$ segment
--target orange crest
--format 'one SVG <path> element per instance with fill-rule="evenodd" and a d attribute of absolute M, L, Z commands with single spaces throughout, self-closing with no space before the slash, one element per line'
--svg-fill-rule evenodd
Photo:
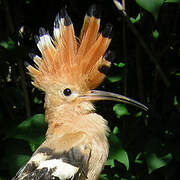
<path fill-rule="evenodd" d="M 70 18 L 65 10 L 62 11 L 62 16 L 57 15 L 55 19 L 54 26 L 54 33 L 53 38 L 46 32 L 44 28 L 40 28 L 40 37 L 36 37 L 37 45 L 42 55 L 41 59 L 38 55 L 32 56 L 36 66 L 35 68 L 29 65 L 27 67 L 33 79 L 33 84 L 37 87 L 45 91 L 49 87 L 56 82 L 60 82 L 68 84 L 77 85 L 82 88 L 87 89 L 93 89 L 97 87 L 103 80 L 105 76 L 103 70 L 110 66 L 110 62 L 106 60 L 104 55 L 110 43 L 111 39 L 109 38 L 112 28 L 112 26 L 108 24 L 103 31 L 99 33 L 100 19 L 101 18 L 97 17 L 96 7 L 93 5 L 87 14 L 84 19 L 84 23 L 81 31 L 79 39 L 77 39 L 74 33 L 73 25 Z"/>

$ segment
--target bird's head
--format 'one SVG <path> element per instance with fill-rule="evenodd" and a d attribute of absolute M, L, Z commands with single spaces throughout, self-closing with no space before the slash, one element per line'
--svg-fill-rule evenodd
<path fill-rule="evenodd" d="M 84 102 L 98 100 L 111 100 L 124 102 L 133 104 L 146 110 L 147 108 L 140 103 L 127 97 L 107 92 L 93 90 L 102 82 L 105 77 L 104 71 L 108 69 L 111 63 L 108 59 L 111 57 L 111 53 L 106 52 L 111 40 L 110 35 L 112 29 L 111 25 L 107 24 L 104 30 L 99 34 L 100 19 L 95 6 L 90 8 L 90 9 L 84 19 L 84 23 L 79 38 L 75 36 L 72 22 L 66 11 L 62 10 L 60 15 L 57 15 L 54 22 L 54 26 L 53 39 L 44 28 L 40 28 L 40 37 L 36 36 L 37 45 L 42 55 L 42 57 L 33 54 L 33 59 L 36 65 L 34 67 L 28 64 L 27 68 L 33 79 L 33 85 L 46 92 L 46 100 L 58 106 L 63 104 L 70 103 Z"/>

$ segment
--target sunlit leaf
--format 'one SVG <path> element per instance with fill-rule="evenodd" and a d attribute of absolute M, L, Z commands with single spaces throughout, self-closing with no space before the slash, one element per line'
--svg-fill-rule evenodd
<path fill-rule="evenodd" d="M 139 12 L 138 15 L 136 18 L 130 17 L 131 24 L 132 23 L 140 22 L 139 21 L 141 17 L 141 14 Z"/>
<path fill-rule="evenodd" d="M 136 157 L 134 162 L 139 164 L 143 164 L 143 160 L 140 159 L 140 158 L 142 154 L 142 152 L 140 152 Z"/>
<path fill-rule="evenodd" d="M 122 80 L 122 76 L 111 76 L 106 78 L 112 83 L 118 82 L 118 81 Z"/>
<path fill-rule="evenodd" d="M 119 137 L 116 135 L 115 135 L 112 133 L 109 138 L 110 146 L 110 151 L 109 155 L 108 160 L 106 163 L 106 165 L 111 165 L 109 166 L 114 167 L 115 165 L 114 161 L 116 160 L 117 161 L 123 164 L 124 164 L 124 165 L 127 169 L 128 171 L 129 167 L 129 159 L 126 151 L 125 150 L 124 148 L 123 150 L 122 144 Z"/>
<path fill-rule="evenodd" d="M 119 131 L 117 126 L 115 126 L 113 130 L 113 133 L 114 135 L 118 134 L 118 130 Z"/>
<path fill-rule="evenodd" d="M 118 153 L 115 155 L 115 159 L 120 162 L 126 166 L 127 170 L 129 169 L 129 160 L 127 152 L 122 148 L 123 149 L 119 149 Z"/>
<path fill-rule="evenodd" d="M 123 68 L 125 65 L 126 64 L 121 62 L 119 63 L 114 63 L 115 66 L 121 68 Z"/>
<path fill-rule="evenodd" d="M 118 148 L 118 149 L 111 150 L 109 157 L 110 158 L 109 163 L 110 164 L 111 164 L 113 168 L 114 164 L 114 160 L 116 160 L 121 163 L 124 164 L 128 171 L 129 167 L 129 160 L 127 152 L 122 148 Z"/>
<path fill-rule="evenodd" d="M 159 37 L 159 32 L 156 30 L 152 32 L 153 38 L 156 39 Z"/>
<path fill-rule="evenodd" d="M 162 5 L 164 1 L 165 0 L 136 0 L 136 3 L 143 8 L 152 14 L 156 20 L 157 20 L 159 12 L 159 10 Z"/>
<path fill-rule="evenodd" d="M 180 73 L 175 73 L 176 76 L 180 76 Z"/>
<path fill-rule="evenodd" d="M 127 109 L 125 105 L 121 104 L 116 104 L 113 106 L 113 110 L 116 114 L 117 118 L 121 118 L 119 117 L 126 115 L 130 115 L 130 114 Z"/>
<path fill-rule="evenodd" d="M 36 96 L 34 99 L 34 103 L 41 104 L 42 104 L 42 100 L 39 100 Z"/>

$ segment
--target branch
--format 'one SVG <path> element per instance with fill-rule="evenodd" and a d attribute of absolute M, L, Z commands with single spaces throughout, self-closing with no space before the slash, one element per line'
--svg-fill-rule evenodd
<path fill-rule="evenodd" d="M 117 0 L 113 0 L 116 6 L 122 14 L 124 17 L 127 23 L 127 24 L 131 30 L 138 40 L 140 44 L 150 58 L 151 61 L 155 66 L 163 81 L 167 88 L 168 87 L 170 86 L 170 83 L 168 79 L 160 66 L 158 62 L 151 52 L 149 48 L 137 30 L 135 26 L 131 23 L 130 19 L 123 8 L 121 4 Z"/>
<path fill-rule="evenodd" d="M 5 8 L 5 12 L 7 21 L 7 25 L 9 28 L 9 30 L 10 34 L 14 33 L 15 29 L 13 23 L 12 18 L 10 14 L 7 0 L 3 0 L 4 6 Z"/>

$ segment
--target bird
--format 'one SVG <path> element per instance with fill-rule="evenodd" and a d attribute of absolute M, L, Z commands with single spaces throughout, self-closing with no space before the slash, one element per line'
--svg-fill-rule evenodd
<path fill-rule="evenodd" d="M 107 137 L 110 131 L 107 122 L 102 116 L 97 114 L 94 105 L 94 101 L 101 100 L 109 100 L 131 104 L 147 111 L 147 107 L 139 102 L 128 97 L 110 92 L 95 90 L 105 78 L 106 71 L 110 68 L 112 55 L 111 51 L 107 50 L 111 40 L 112 25 L 108 23 L 100 33 L 100 14 L 95 5 L 91 5 L 84 18 L 84 22 L 79 37 L 76 38 L 72 21 L 65 7 L 57 15 L 54 22 L 53 37 L 43 28 L 39 28 L 39 36 L 35 36 L 35 40 L 38 48 L 41 54 L 40 56 L 30 53 L 35 65 L 25 64 L 32 79 L 32 84 L 37 88 L 45 92 L 45 101 L 44 105 L 45 111 L 45 120 L 48 124 L 45 140 L 33 154 L 29 161 L 18 171 L 13 180 L 91 180 L 97 180 L 103 168 L 108 157 L 109 147 Z"/>

